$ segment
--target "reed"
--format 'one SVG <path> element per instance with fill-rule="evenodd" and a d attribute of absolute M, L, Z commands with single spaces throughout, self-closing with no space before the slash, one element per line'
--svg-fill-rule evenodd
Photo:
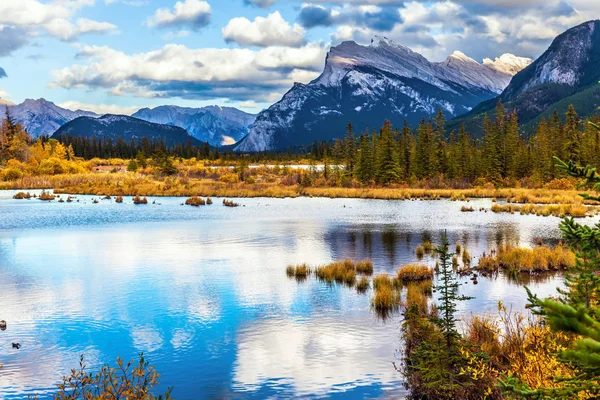
<path fill-rule="evenodd" d="M 585 206 L 582 202 L 566 204 L 525 204 L 521 205 L 511 204 L 505 204 L 501 205 L 496 203 L 492 205 L 491 210 L 496 213 L 508 213 L 513 214 L 518 213 L 521 215 L 553 216 L 562 218 L 566 216 L 570 216 L 576 218 L 584 218 L 584 217 L 597 215 L 599 211 L 597 206 Z"/>
<path fill-rule="evenodd" d="M 397 279 L 401 282 L 412 282 L 416 281 L 429 280 L 433 279 L 434 273 L 433 268 L 426 265 L 420 264 L 409 264 L 399 268 L 396 275 Z"/>
<path fill-rule="evenodd" d="M 466 268 L 470 268 L 472 258 L 470 254 L 466 248 L 465 247 L 462 254 L 462 258 L 463 266 Z"/>
<path fill-rule="evenodd" d="M 212 205 L 213 203 L 212 199 L 209 197 L 207 197 L 206 202 L 207 205 Z"/>
<path fill-rule="evenodd" d="M 123 203 L 123 197 L 121 195 L 117 195 L 119 196 L 116 196 L 115 201 L 117 203 Z"/>
<path fill-rule="evenodd" d="M 377 311 L 382 312 L 392 311 L 398 308 L 400 304 L 401 298 L 399 291 L 395 289 L 391 279 L 388 275 L 378 275 L 373 279 L 373 284 L 375 291 L 373 298 L 371 300 L 372 305 Z"/>
<path fill-rule="evenodd" d="M 472 206 L 468 206 L 464 205 L 461 208 L 461 212 L 473 212 L 475 211 L 473 207 Z"/>
<path fill-rule="evenodd" d="M 481 257 L 476 269 L 488 272 L 494 272 L 500 270 L 504 270 L 527 273 L 552 271 L 567 270 L 575 266 L 575 254 L 569 249 L 562 245 L 558 245 L 553 248 L 543 245 L 529 249 L 525 248 L 516 248 L 508 245 L 504 245 L 491 255 L 485 255 Z"/>

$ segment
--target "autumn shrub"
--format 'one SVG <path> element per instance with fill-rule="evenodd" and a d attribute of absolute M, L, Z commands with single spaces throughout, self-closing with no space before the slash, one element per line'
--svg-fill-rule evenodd
<path fill-rule="evenodd" d="M 7 168 L 2 171 L 0 171 L 2 173 L 2 177 L 4 181 L 12 181 L 17 180 L 22 178 L 24 174 L 23 173 L 20 169 L 12 167 L 8 168 Z"/>
<path fill-rule="evenodd" d="M 171 389 L 167 390 L 163 395 L 157 396 L 151 393 L 158 384 L 159 375 L 155 368 L 148 363 L 143 354 L 140 354 L 137 362 L 132 361 L 125 363 L 118 357 L 116 367 L 103 366 L 97 373 L 89 372 L 82 355 L 80 359 L 79 368 L 72 369 L 69 375 L 63 376 L 62 382 L 57 385 L 57 393 L 53 396 L 57 400 L 73 400 L 86 399 L 109 400 L 127 399 L 138 400 L 156 400 L 160 399 L 167 400 L 171 399 Z"/>
<path fill-rule="evenodd" d="M 147 198 L 145 196 L 143 197 L 136 195 L 133 199 L 133 203 L 137 205 L 142 204 L 147 204 L 148 202 Z"/>
<path fill-rule="evenodd" d="M 51 201 L 55 199 L 55 196 L 52 194 L 43 190 L 42 191 L 38 198 L 40 200 L 47 201 Z"/>

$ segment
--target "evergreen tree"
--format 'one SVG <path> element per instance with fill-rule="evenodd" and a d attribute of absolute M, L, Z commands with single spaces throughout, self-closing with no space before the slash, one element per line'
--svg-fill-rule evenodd
<path fill-rule="evenodd" d="M 383 128 L 382 128 L 378 142 L 377 158 L 378 162 L 377 173 L 377 181 L 379 184 L 386 185 L 392 183 L 400 182 L 400 169 L 399 160 L 396 143 L 393 137 L 393 132 L 391 123 L 389 121 L 385 121 Z"/>

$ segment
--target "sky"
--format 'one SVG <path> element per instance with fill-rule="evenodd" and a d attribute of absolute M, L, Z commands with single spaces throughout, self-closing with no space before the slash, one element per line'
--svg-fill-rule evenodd
<path fill-rule="evenodd" d="M 481 62 L 485 58 L 493 59 L 505 53 L 534 58 L 538 57 L 558 34 L 571 27 L 588 20 L 600 18 L 600 0 L 316 0 L 312 1 L 274 0 L 0 0 L 0 98 L 18 103 L 27 98 L 44 98 L 68 109 L 84 109 L 101 113 L 134 113 L 138 108 L 170 104 L 192 107 L 211 105 L 231 106 L 255 113 L 275 102 L 296 82 L 308 83 L 321 73 L 328 48 L 348 39 L 367 46 L 375 35 L 385 36 L 420 53 L 432 61 L 441 61 L 457 49 Z"/>

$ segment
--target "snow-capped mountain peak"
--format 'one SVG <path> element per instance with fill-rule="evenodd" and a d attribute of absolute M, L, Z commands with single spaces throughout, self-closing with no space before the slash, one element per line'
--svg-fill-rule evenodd
<path fill-rule="evenodd" d="M 455 52 L 441 63 L 431 62 L 418 53 L 385 37 L 374 37 L 369 46 L 363 46 L 349 40 L 331 48 L 327 55 L 324 71 L 319 77 L 308 84 L 296 84 L 285 94 L 281 100 L 259 114 L 247 137 L 243 139 L 235 149 L 239 151 L 257 151 L 310 143 L 316 140 L 329 140 L 343 135 L 343 127 L 351 121 L 358 130 L 380 126 L 386 118 L 398 125 L 405 120 L 412 124 L 417 123 L 421 118 L 434 115 L 441 108 L 449 118 L 466 112 L 482 101 L 495 97 L 507 86 L 513 74 L 477 62 L 463 53 Z"/>
<path fill-rule="evenodd" d="M 519 57 L 509 53 L 505 53 L 499 57 L 495 58 L 495 60 L 491 60 L 490 58 L 486 58 L 483 60 L 483 64 L 498 71 L 502 72 L 509 75 L 514 75 L 532 63 L 533 61 L 532 59 L 524 57 Z"/>

